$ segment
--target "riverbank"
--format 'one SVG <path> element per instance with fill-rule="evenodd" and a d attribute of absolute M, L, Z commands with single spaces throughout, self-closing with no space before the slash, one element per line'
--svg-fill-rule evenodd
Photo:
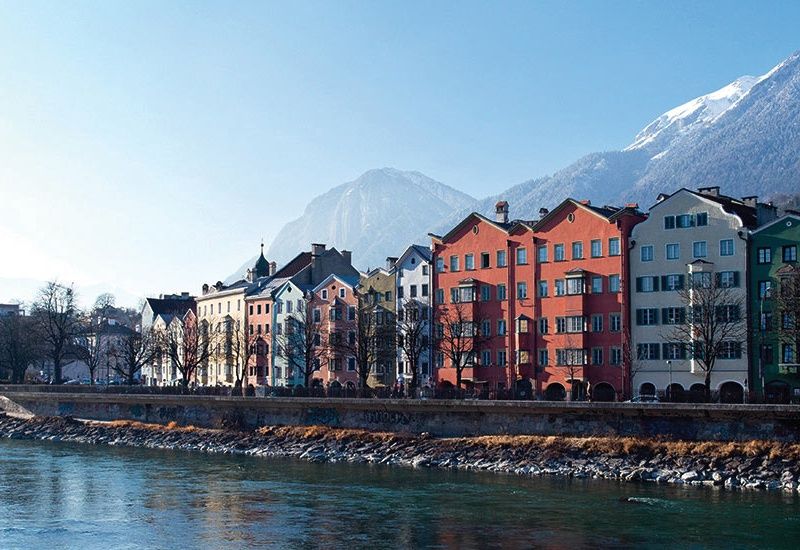
<path fill-rule="evenodd" d="M 17 418 L 0 413 L 0 438 L 42 440 L 255 456 L 296 458 L 314 462 L 340 462 L 485 471 L 528 476 L 548 475 L 717 487 L 722 488 L 799 492 L 800 444 L 763 441 L 739 442 L 707 442 L 663 441 L 637 438 L 611 437 L 499 436 L 442 438 L 324 427 L 266 427 L 250 432 L 140 423 L 128 421 L 101 422 L 76 420 L 68 417 L 47 417 Z"/>

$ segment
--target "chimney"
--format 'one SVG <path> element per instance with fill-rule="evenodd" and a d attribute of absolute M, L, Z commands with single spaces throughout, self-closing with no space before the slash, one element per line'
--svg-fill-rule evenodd
<path fill-rule="evenodd" d="M 253 270 L 249 268 L 247 270 L 245 279 L 250 283 L 254 282 L 255 278 L 255 274 Z"/>
<path fill-rule="evenodd" d="M 591 201 L 587 199 L 583 199 L 585 200 L 581 200 L 580 203 L 581 204 L 585 206 L 589 206 L 591 205 Z"/>
<path fill-rule="evenodd" d="M 500 201 L 496 203 L 496 222 L 501 223 L 507 223 L 508 219 L 509 207 L 508 202 L 504 201 Z"/>
<path fill-rule="evenodd" d="M 539 214 L 540 220 L 549 214 L 549 210 L 546 208 L 543 207 L 539 209 Z"/>
<path fill-rule="evenodd" d="M 348 264 L 352 265 L 352 252 L 348 250 L 341 250 L 341 254 L 343 257 L 348 263 Z"/>
<path fill-rule="evenodd" d="M 183 291 L 181 293 L 181 297 L 187 299 L 188 299 L 190 295 L 189 292 Z"/>
<path fill-rule="evenodd" d="M 625 207 L 628 208 L 633 209 L 637 209 L 639 208 L 639 204 L 637 203 L 626 203 Z"/>
<path fill-rule="evenodd" d="M 274 276 L 277 270 L 277 265 L 275 261 L 273 261 L 269 263 L 269 274 L 270 276 Z"/>
<path fill-rule="evenodd" d="M 742 201 L 746 206 L 755 208 L 756 207 L 758 202 L 757 200 L 757 196 L 745 196 L 747 197 L 742 197 Z"/>
<path fill-rule="evenodd" d="M 312 246 L 312 256 L 320 256 L 326 249 L 326 245 L 324 244 L 316 243 L 312 243 L 311 248 Z"/>
<path fill-rule="evenodd" d="M 698 192 L 701 194 L 714 197 L 720 197 L 720 186 L 711 186 L 709 187 L 704 187 L 698 188 Z"/>
<path fill-rule="evenodd" d="M 395 266 L 398 259 L 398 257 L 387 257 L 386 260 L 386 269 L 387 271 L 391 271 Z"/>
<path fill-rule="evenodd" d="M 207 284 L 203 284 L 202 289 L 202 294 L 204 295 L 208 294 L 209 290 L 209 285 Z"/>

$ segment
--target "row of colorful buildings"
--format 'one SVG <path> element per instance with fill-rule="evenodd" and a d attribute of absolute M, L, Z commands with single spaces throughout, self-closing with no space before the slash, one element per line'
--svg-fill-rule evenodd
<path fill-rule="evenodd" d="M 791 296 L 798 290 L 797 249 L 800 239 L 800 216 L 749 197 L 738 199 L 722 195 L 718 186 L 659 195 L 647 213 L 634 203 L 619 207 L 593 205 L 588 201 L 566 200 L 552 210 L 541 209 L 538 220 L 511 220 L 509 203 L 498 201 L 494 219 L 473 212 L 444 235 L 431 235 L 430 246 L 412 245 L 384 266 L 361 273 L 352 264 L 351 253 L 316 244 L 279 269 L 262 255 L 240 282 L 203 286 L 201 296 L 147 300 L 142 327 L 168 324 L 190 314 L 212 331 L 245 334 L 249 346 L 245 382 L 254 385 L 360 385 L 365 363 L 369 363 L 369 386 L 408 382 L 416 371 L 419 384 L 460 387 L 483 393 L 562 399 L 619 400 L 650 393 L 681 400 L 709 389 L 723 401 L 742 401 L 752 396 L 785 402 L 800 397 L 797 354 L 800 334 L 796 333 Z M 194 380 L 202 385 L 232 385 L 240 378 L 229 335 Z M 177 374 L 166 365 L 155 365 L 144 375 L 153 384 L 175 384 Z M 411 339 L 422 344 L 419 353 L 408 351 Z M 364 311 L 369 310 L 370 325 L 364 325 Z M 369 329 L 370 339 L 359 338 Z"/>

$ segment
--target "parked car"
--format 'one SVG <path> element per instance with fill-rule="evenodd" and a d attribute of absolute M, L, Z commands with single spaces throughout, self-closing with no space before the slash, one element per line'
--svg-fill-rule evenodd
<path fill-rule="evenodd" d="M 659 398 L 655 395 L 648 395 L 639 395 L 634 397 L 626 402 L 631 403 L 658 403 L 660 402 Z"/>

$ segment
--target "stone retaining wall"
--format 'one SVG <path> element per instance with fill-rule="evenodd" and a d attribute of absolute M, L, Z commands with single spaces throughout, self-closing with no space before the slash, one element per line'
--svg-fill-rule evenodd
<path fill-rule="evenodd" d="M 254 398 L 199 396 L 125 395 L 78 393 L 13 392 L 0 390 L 0 409 L 40 416 L 67 416 L 97 420 L 133 420 L 155 423 L 175 422 L 200 427 L 250 429 L 262 426 L 291 425 L 304 426 L 315 425 L 417 434 L 426 433 L 441 437 L 506 434 L 587 436 L 591 435 L 659 437 L 684 440 L 741 441 L 758 439 L 791 442 L 800 441 L 800 407 L 771 405 L 714 405 L 538 402 L 524 401 L 478 401 L 276 398 Z"/>

